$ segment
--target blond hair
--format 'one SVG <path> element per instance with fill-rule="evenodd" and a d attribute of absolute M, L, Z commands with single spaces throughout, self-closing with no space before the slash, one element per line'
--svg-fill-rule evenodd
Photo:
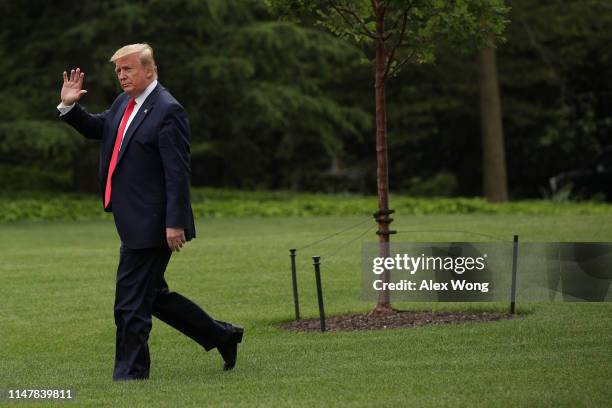
<path fill-rule="evenodd" d="M 120 48 L 111 56 L 110 61 L 114 63 L 115 61 L 128 55 L 137 53 L 141 64 L 144 67 L 151 67 L 154 71 L 154 78 L 157 79 L 157 67 L 153 55 L 153 50 L 151 46 L 146 43 L 136 43 L 127 45 Z"/>

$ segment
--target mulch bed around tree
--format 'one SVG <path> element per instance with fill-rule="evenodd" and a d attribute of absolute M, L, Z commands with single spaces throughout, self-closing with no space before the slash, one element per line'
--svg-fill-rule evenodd
<path fill-rule="evenodd" d="M 382 316 L 370 316 L 367 314 L 356 314 L 336 316 L 330 316 L 326 318 L 326 331 L 346 331 L 392 329 L 397 328 L 415 327 L 428 325 L 457 324 L 472 322 L 482 322 L 503 320 L 515 317 L 509 314 L 494 312 L 445 312 L 423 311 L 414 312 L 408 311 L 396 311 L 394 313 Z M 313 319 L 306 319 L 284 323 L 280 327 L 286 330 L 293 331 L 320 331 L 320 320 L 317 318 Z"/>

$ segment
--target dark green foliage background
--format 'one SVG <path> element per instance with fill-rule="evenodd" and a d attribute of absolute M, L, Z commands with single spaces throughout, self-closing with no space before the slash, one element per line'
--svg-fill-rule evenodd
<path fill-rule="evenodd" d="M 77 7 L 70 1 L 25 0 L 18 2 L 0 2 L 0 187 L 4 189 L 56 189 L 85 192 L 96 192 L 97 144 L 84 141 L 56 118 L 62 71 L 79 65 L 86 73 L 87 94 L 82 103 L 91 111 L 100 111 L 109 105 L 119 92 L 108 58 L 118 46 L 132 42 L 149 42 L 155 49 L 161 82 L 186 106 L 193 126 L 193 185 L 313 191 L 375 192 L 373 77 L 370 65 L 360 63 L 368 55 L 316 27 L 276 20 L 259 0 L 171 0 L 83 2 Z M 511 194 L 513 198 L 539 198 L 548 178 L 557 172 L 586 165 L 610 142 L 610 81 L 612 66 L 607 48 L 612 41 L 612 9 L 604 0 L 535 2 L 519 0 L 507 2 L 512 8 L 506 43 L 499 46 L 498 59 Z M 480 146 L 476 55 L 464 55 L 449 49 L 441 51 L 435 64 L 409 67 L 387 84 L 391 190 L 419 196 L 480 195 Z"/>

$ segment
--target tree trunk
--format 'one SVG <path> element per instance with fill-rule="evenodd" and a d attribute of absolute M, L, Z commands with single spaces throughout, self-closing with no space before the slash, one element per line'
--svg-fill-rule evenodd
<path fill-rule="evenodd" d="M 389 207 L 389 199 L 387 149 L 386 114 L 385 83 L 385 65 L 386 61 L 385 48 L 383 37 L 384 29 L 384 13 L 376 1 L 376 32 L 377 38 L 375 42 L 376 55 L 375 70 L 375 95 L 376 117 L 376 141 L 377 163 L 377 181 L 378 203 L 379 208 L 376 218 L 378 224 L 379 246 L 379 257 L 389 257 L 389 224 L 391 220 L 388 213 Z M 384 290 L 379 293 L 377 304 L 371 314 L 381 315 L 391 313 L 392 309 L 388 290 Z M 382 282 L 389 282 L 390 272 L 385 270 L 381 276 Z"/>
<path fill-rule="evenodd" d="M 491 202 L 508 202 L 506 166 L 504 147 L 504 140 L 502 124 L 501 107 L 497 74 L 495 48 L 482 49 L 479 54 L 480 88 L 480 105 L 481 127 L 482 153 L 483 193 L 486 199 Z"/>

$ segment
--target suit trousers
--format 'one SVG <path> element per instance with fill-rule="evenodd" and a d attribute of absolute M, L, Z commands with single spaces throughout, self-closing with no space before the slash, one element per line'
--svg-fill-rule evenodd
<path fill-rule="evenodd" d="M 123 244 L 120 249 L 120 257 L 117 274 L 114 313 L 116 328 L 116 350 L 113 380 L 147 379 L 149 375 L 150 363 L 148 339 L 152 326 L 152 315 L 189 337 L 204 347 L 208 351 L 228 340 L 231 325 L 213 319 L 197 305 L 178 293 L 170 291 L 164 277 L 164 273 L 173 252 L 167 247 L 140 249 L 129 249 Z"/>

